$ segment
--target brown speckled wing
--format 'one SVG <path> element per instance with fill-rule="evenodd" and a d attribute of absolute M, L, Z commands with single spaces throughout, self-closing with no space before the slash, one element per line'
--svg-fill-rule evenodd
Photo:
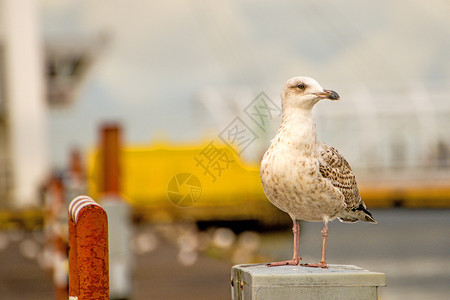
<path fill-rule="evenodd" d="M 362 202 L 359 192 L 354 174 L 349 164 L 342 155 L 339 154 L 337 150 L 323 143 L 320 143 L 319 148 L 320 153 L 319 160 L 319 166 L 321 175 L 330 181 L 334 187 L 335 187 L 344 195 L 347 206 L 347 210 L 351 210 L 353 208 L 357 208 Z"/>

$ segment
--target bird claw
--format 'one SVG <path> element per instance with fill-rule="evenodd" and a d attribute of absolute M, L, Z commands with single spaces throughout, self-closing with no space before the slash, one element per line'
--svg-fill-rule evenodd
<path fill-rule="evenodd" d="M 266 265 L 267 267 L 282 266 L 291 265 L 295 266 L 299 265 L 299 263 L 301 259 L 302 258 L 298 257 L 297 258 L 285 261 L 275 262 L 267 263 Z"/>
<path fill-rule="evenodd" d="M 309 264 L 307 263 L 301 264 L 301 266 L 306 267 L 324 268 L 328 268 L 328 264 L 327 266 L 326 262 L 322 262 L 314 264 Z"/>

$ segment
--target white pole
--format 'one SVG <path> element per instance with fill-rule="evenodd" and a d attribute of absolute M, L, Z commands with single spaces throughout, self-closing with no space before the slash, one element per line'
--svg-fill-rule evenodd
<path fill-rule="evenodd" d="M 9 144 L 11 156 L 11 162 L 13 181 L 12 205 L 17 208 L 37 205 L 38 186 L 43 182 L 48 168 L 47 145 L 46 111 L 43 63 L 43 54 L 39 29 L 37 0 L 0 0 L 2 14 L 4 39 L 5 58 L 4 56 L 6 74 L 5 78 L 6 86 L 7 115 L 9 130 Z"/>

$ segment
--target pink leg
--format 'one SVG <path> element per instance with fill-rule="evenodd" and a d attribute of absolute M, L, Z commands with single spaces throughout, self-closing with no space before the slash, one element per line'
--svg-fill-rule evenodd
<path fill-rule="evenodd" d="M 320 262 L 315 264 L 302 264 L 302 266 L 311 267 L 317 267 L 324 268 L 328 268 L 326 261 L 326 254 L 327 240 L 328 232 L 327 221 L 324 221 L 324 226 L 321 232 L 322 238 L 323 238 L 322 253 L 322 257 Z"/>
<path fill-rule="evenodd" d="M 299 225 L 298 221 L 294 219 L 293 222 L 293 226 L 292 230 L 294 235 L 293 258 L 290 260 L 278 262 L 273 262 L 266 264 L 267 266 L 271 267 L 275 266 L 292 265 L 298 265 L 301 259 L 299 255 Z"/>

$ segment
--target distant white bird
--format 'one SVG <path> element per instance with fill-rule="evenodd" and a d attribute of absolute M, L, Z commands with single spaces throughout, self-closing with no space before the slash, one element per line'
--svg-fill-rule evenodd
<path fill-rule="evenodd" d="M 327 222 L 336 218 L 343 222 L 352 222 L 361 221 L 377 223 L 367 209 L 359 194 L 354 174 L 348 162 L 333 148 L 317 140 L 314 121 L 312 115 L 312 110 L 315 104 L 322 99 L 339 100 L 339 96 L 336 92 L 329 90 L 324 90 L 314 79 L 306 77 L 296 77 L 287 81 L 283 89 L 281 97 L 283 114 L 281 125 L 269 148 L 262 159 L 260 173 L 265 194 L 273 204 L 290 215 L 293 221 L 294 245 L 293 259 L 286 261 L 269 263 L 268 266 L 291 265 L 298 265 L 301 259 L 299 255 L 299 220 L 315 222 L 323 221 L 324 226 L 321 232 L 323 240 L 322 258 L 319 264 L 302 264 L 305 266 L 326 268 L 326 247 L 328 232 Z"/>

